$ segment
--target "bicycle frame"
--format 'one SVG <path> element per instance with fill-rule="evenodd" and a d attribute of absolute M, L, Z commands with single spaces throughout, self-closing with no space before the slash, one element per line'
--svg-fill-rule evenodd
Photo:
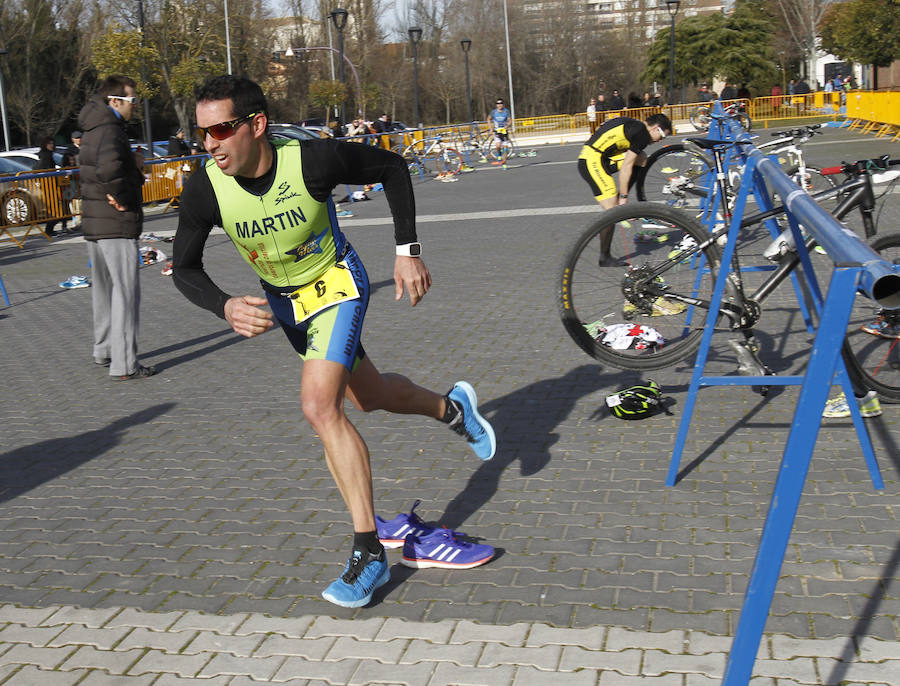
<path fill-rule="evenodd" d="M 726 288 L 731 302 L 723 303 L 719 313 L 728 317 L 737 329 L 747 329 L 755 324 L 760 314 L 758 308 L 767 298 L 794 270 L 802 262 L 798 251 L 794 251 L 789 259 L 783 259 L 778 265 L 771 267 L 773 273 L 749 296 L 745 294 L 736 251 L 734 261 L 734 281 L 726 281 Z M 813 199 L 825 199 L 839 194 L 843 196 L 832 214 L 840 221 L 855 209 L 859 209 L 868 237 L 875 235 L 874 223 L 872 217 L 876 203 L 871 179 L 867 171 L 862 171 L 856 176 L 835 187 L 812 195 Z M 652 279 L 665 273 L 670 267 L 689 258 L 695 260 L 700 252 L 727 234 L 729 229 L 727 222 L 722 227 L 712 231 L 709 238 L 696 246 L 658 265 L 651 273 L 647 281 L 648 292 L 709 310 L 711 302 L 707 300 L 656 289 L 652 287 Z M 740 222 L 740 230 L 785 213 L 785 205 L 778 205 L 772 208 L 745 218 Z M 809 238 L 805 243 L 807 251 L 815 247 L 815 239 Z M 722 151 L 714 151 L 717 160 Z M 719 174 L 719 186 L 724 184 Z M 720 187 L 719 194 L 725 190 Z M 748 309 L 748 302 L 753 303 Z"/>

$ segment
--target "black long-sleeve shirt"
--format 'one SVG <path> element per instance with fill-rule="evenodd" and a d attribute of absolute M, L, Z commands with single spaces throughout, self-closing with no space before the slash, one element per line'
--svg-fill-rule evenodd
<path fill-rule="evenodd" d="M 382 183 L 394 220 L 395 240 L 398 245 L 416 241 L 414 194 L 407 166 L 402 157 L 378 147 L 323 139 L 300 142 L 303 180 L 312 197 L 324 203 L 337 185 L 344 184 L 356 185 Z M 180 199 L 179 222 L 173 247 L 174 284 L 190 301 L 224 318 L 224 304 L 231 296 L 220 289 L 205 272 L 202 258 L 205 244 L 212 226 L 223 226 L 217 200 L 205 168 L 201 168 L 192 175 L 185 185 Z M 257 178 L 235 177 L 240 186 L 250 193 L 262 195 L 269 189 L 275 177 L 277 156 L 273 154 L 273 165 L 267 173 Z"/>

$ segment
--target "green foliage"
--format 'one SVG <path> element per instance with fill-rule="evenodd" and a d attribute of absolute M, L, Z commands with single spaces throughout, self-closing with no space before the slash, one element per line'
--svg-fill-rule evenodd
<path fill-rule="evenodd" d="M 888 66 L 896 59 L 900 59 L 900 3 L 895 0 L 850 0 L 846 2 L 832 4 L 827 10 L 819 26 L 823 48 L 842 59 L 882 67 Z"/>
<path fill-rule="evenodd" d="M 113 74 L 121 74 L 132 78 L 137 84 L 136 92 L 142 97 L 150 97 L 158 93 L 158 86 L 151 81 L 142 79 L 142 73 L 153 73 L 158 71 L 159 56 L 155 46 L 142 44 L 140 31 L 123 31 L 120 25 L 112 23 L 106 32 L 92 41 L 92 61 L 100 79 Z"/>
<path fill-rule="evenodd" d="M 333 106 L 338 105 L 346 99 L 348 94 L 347 86 L 339 81 L 323 80 L 310 82 L 309 91 L 309 98 L 312 105 L 326 110 L 326 120 L 327 118 L 327 110 Z"/>
<path fill-rule="evenodd" d="M 770 43 L 773 26 L 771 20 L 761 9 L 761 3 L 755 0 L 737 2 L 733 15 L 727 17 L 717 13 L 688 17 L 675 25 L 675 81 L 679 85 L 709 81 L 715 76 L 730 82 L 740 83 L 777 78 L 778 67 Z M 649 51 L 647 65 L 641 77 L 644 82 L 656 81 L 668 83 L 670 32 L 668 28 L 657 33 Z"/>

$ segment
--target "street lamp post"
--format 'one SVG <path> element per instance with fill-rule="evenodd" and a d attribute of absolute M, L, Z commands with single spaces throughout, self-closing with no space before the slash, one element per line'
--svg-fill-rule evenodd
<path fill-rule="evenodd" d="M 414 73 L 414 114 L 413 121 L 414 127 L 419 128 L 419 107 L 418 76 L 417 47 L 422 35 L 422 29 L 418 27 L 413 27 L 408 29 L 408 33 L 413 49 Z"/>
<path fill-rule="evenodd" d="M 339 80 L 343 85 L 345 80 L 344 67 L 344 46 L 343 31 L 346 25 L 348 14 L 347 10 L 340 8 L 336 8 L 330 12 L 330 17 L 334 25 L 338 32 L 338 49 L 340 57 L 339 64 Z M 340 126 L 346 124 L 346 104 L 344 98 L 341 103 Z"/>
<path fill-rule="evenodd" d="M 460 42 L 461 47 L 465 57 L 466 92 L 466 99 L 468 115 L 468 120 L 470 123 L 474 121 L 471 96 L 470 85 L 469 56 L 468 56 L 472 43 L 471 39 L 462 39 Z"/>
<path fill-rule="evenodd" d="M 0 65 L 0 116 L 2 116 L 2 126 L 4 138 L 5 149 L 8 153 L 10 149 L 10 139 L 6 106 L 5 89 L 2 73 L 2 65 Z M 0 57 L 8 56 L 8 51 L 5 49 L 0 49 Z"/>
<path fill-rule="evenodd" d="M 669 104 L 674 104 L 675 100 L 675 79 L 674 75 L 675 53 L 675 21 L 680 5 L 680 0 L 666 0 L 666 7 L 671 19 L 670 38 L 669 80 Z"/>

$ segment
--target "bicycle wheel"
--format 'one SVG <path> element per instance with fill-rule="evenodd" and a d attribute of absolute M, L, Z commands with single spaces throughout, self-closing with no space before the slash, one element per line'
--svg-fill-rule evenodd
<path fill-rule="evenodd" d="M 793 166 L 785 171 L 792 181 L 810 194 L 814 194 L 821 191 L 825 191 L 835 187 L 835 183 L 831 176 L 825 175 L 817 168 L 809 166 L 805 167 L 805 174 L 801 174 L 798 166 Z M 839 202 L 839 195 L 832 198 L 819 200 L 819 204 L 824 208 L 829 211 L 833 210 Z"/>
<path fill-rule="evenodd" d="M 644 201 L 662 203 L 675 208 L 698 212 L 702 201 L 709 196 L 714 188 L 714 174 L 710 173 L 714 166 L 711 160 L 697 152 L 686 150 L 684 145 L 673 144 L 656 151 L 651 155 L 636 183 L 638 199 Z"/>
<path fill-rule="evenodd" d="M 697 131 L 708 131 L 711 122 L 710 107 L 704 105 L 698 107 L 690 113 L 689 118 L 691 123 Z"/>
<path fill-rule="evenodd" d="M 745 112 L 738 112 L 737 117 L 739 123 L 746 132 L 750 132 L 752 129 L 752 121 L 749 115 Z"/>
<path fill-rule="evenodd" d="M 867 389 L 876 390 L 883 401 L 900 403 L 900 310 L 884 310 L 875 303 L 862 295 L 857 295 L 848 327 L 848 331 L 843 348 L 844 360 L 852 376 L 856 374 Z M 876 236 L 870 243 L 871 247 L 885 259 L 895 265 L 900 265 L 900 232 Z"/>
<path fill-rule="evenodd" d="M 458 174 L 462 166 L 462 159 L 458 152 L 451 148 L 444 148 L 438 155 L 435 161 L 439 173 L 443 173 Z"/>
<path fill-rule="evenodd" d="M 697 248 L 709 235 L 692 216 L 682 211 L 651 203 L 634 203 L 605 211 L 579 238 L 563 259 L 558 296 L 558 306 L 563 325 L 576 344 L 591 357 L 621 369 L 650 370 L 664 368 L 688 357 L 699 346 L 708 310 L 691 304 L 710 298 L 721 253 L 714 241 L 701 252 Z"/>
<path fill-rule="evenodd" d="M 835 181 L 829 176 L 824 174 L 816 167 L 806 166 L 805 174 L 801 174 L 798 166 L 793 166 L 785 172 L 796 184 L 811 194 L 830 189 L 835 187 Z"/>

